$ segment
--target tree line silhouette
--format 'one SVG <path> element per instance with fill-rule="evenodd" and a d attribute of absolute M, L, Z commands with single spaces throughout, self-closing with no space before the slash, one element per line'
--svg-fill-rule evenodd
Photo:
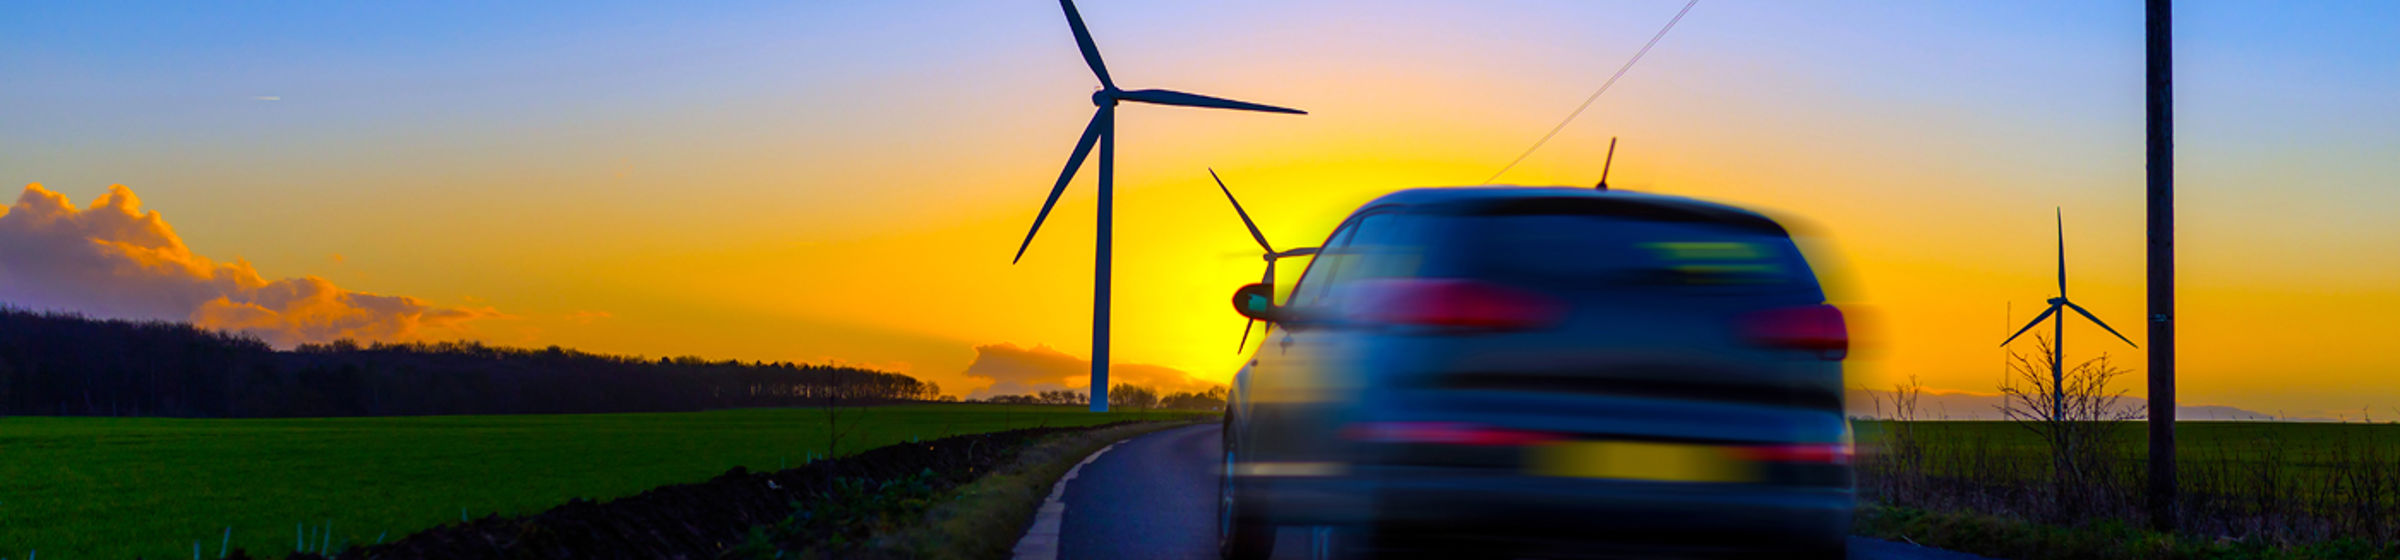
<path fill-rule="evenodd" d="M 1222 410 L 1226 404 L 1227 388 L 1220 386 L 1197 392 L 1178 392 L 1162 396 L 1153 389 L 1127 384 L 1114 384 L 1109 391 L 1110 408 L 1118 409 Z M 1008 404 L 1084 405 L 1089 403 L 1089 394 L 1071 390 L 1046 390 L 1031 394 L 990 396 L 975 402 Z"/>
<path fill-rule="evenodd" d="M 866 404 L 940 399 L 938 385 L 900 374 L 845 366 L 707 360 L 695 357 L 648 358 L 590 353 L 553 346 L 541 349 L 499 347 L 470 342 L 360 344 L 345 340 L 280 351 L 254 337 L 163 321 L 98 320 L 71 313 L 30 311 L 0 306 L 0 415 L 98 415 L 194 417 L 281 417 L 690 411 L 719 408 Z"/>

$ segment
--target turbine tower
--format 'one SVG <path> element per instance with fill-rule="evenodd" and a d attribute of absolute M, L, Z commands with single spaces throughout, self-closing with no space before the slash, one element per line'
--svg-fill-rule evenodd
<path fill-rule="evenodd" d="M 2058 278 L 2059 296 L 2048 300 L 2049 307 L 2000 345 L 2004 347 L 2016 338 L 2055 314 L 2060 316 L 2053 322 L 2054 334 L 2052 339 L 2053 409 L 2051 418 L 2055 421 L 2063 419 L 2063 329 L 2066 317 L 2058 312 L 2063 308 L 2070 309 L 2088 319 L 2132 346 L 2139 347 L 2087 310 L 2069 300 L 2066 295 L 2066 262 L 2064 256 L 2063 211 L 2059 211 L 2058 222 Z"/>
<path fill-rule="evenodd" d="M 1298 248 L 1281 251 L 1274 249 L 1266 238 L 1213 169 L 1209 170 L 1211 176 L 1229 200 L 1251 235 L 1264 252 L 1262 257 L 1266 264 L 1261 283 L 1271 285 L 1275 282 L 1276 261 L 1281 258 L 1316 255 L 1319 249 L 1315 247 Z M 1237 355 L 1246 345 L 1247 338 L 1257 321 L 1251 318 L 1246 324 L 1242 339 L 1237 345 Z M 1271 322 L 1265 331 L 1261 331 L 1262 341 L 1272 328 Z"/>
<path fill-rule="evenodd" d="M 1090 409 L 1095 412 L 1107 412 L 1113 207 L 1114 111 L 1119 101 L 1129 101 L 1152 104 L 1299 114 L 1306 114 L 1298 110 L 1160 89 L 1122 90 L 1113 82 L 1089 32 L 1071 0 L 1061 0 L 1062 9 L 1084 60 L 1097 77 L 1101 88 L 1090 96 L 1097 109 L 1078 141 L 1054 187 L 1050 192 L 1012 263 L 1021 259 L 1033 238 L 1074 175 L 1097 142 L 1099 149 L 1097 177 L 1098 203 L 1090 387 Z"/>

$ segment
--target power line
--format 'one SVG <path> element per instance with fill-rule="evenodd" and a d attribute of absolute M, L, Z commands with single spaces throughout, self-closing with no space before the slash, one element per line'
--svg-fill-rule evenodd
<path fill-rule="evenodd" d="M 1582 113 L 1637 63 L 1697 4 L 1699 0 L 1691 0 L 1611 77 L 1556 126 L 1508 164 L 1480 184 L 1489 184 L 1524 160 L 1558 133 Z"/>

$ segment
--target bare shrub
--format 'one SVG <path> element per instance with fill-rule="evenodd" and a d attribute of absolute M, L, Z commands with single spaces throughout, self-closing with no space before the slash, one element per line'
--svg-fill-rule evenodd
<path fill-rule="evenodd" d="M 1944 495 L 1932 486 L 1933 475 L 1928 464 L 1928 447 L 1917 435 L 1917 412 L 1922 386 L 1913 374 L 1904 382 L 1895 384 L 1889 395 L 1875 395 L 1879 432 L 1873 448 L 1861 453 L 1855 466 L 1859 481 L 1859 490 L 1871 499 L 1887 503 L 1923 505 Z"/>
<path fill-rule="evenodd" d="M 2046 445 L 2052 466 L 2045 489 L 2049 494 L 2050 518 L 2077 521 L 2099 515 L 2117 515 L 2130 503 L 2129 493 L 2135 485 L 2121 444 L 2124 422 L 2142 417 L 2140 409 L 2124 402 L 2125 389 L 2112 389 L 2113 381 L 2131 372 L 2113 364 L 2107 354 L 2060 370 L 2050 339 L 2035 335 L 2036 353 L 2031 357 L 2011 350 L 2006 361 L 2010 376 L 1999 388 L 2004 398 L 1998 410 L 2012 423 L 2031 432 Z"/>

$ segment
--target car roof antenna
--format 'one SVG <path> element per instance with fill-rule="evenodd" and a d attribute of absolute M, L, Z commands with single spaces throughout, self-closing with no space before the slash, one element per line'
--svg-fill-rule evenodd
<path fill-rule="evenodd" d="M 1599 182 L 1596 186 L 1597 190 L 1605 191 L 1610 189 L 1606 181 L 1610 168 L 1613 163 L 1613 154 L 1617 141 L 1617 137 L 1612 137 L 1604 164 L 1603 173 Z"/>

